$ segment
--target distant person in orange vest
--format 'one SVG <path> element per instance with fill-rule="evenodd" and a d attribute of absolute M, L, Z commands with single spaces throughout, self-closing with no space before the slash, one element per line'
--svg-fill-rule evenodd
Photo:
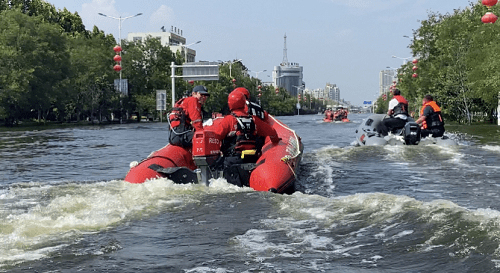
<path fill-rule="evenodd" d="M 395 89 L 390 93 L 393 93 L 393 98 L 389 103 L 389 107 L 387 114 L 389 117 L 382 120 L 378 125 L 376 129 L 383 137 L 389 134 L 387 133 L 396 129 L 399 129 L 404 127 L 407 121 L 409 115 L 408 110 L 408 103 L 406 99 L 402 96 L 399 89 Z"/>
<path fill-rule="evenodd" d="M 441 109 L 433 99 L 432 95 L 426 95 L 422 101 L 422 107 L 420 113 L 420 117 L 415 121 L 419 124 L 421 124 L 421 137 L 423 138 L 429 136 L 427 135 L 431 135 L 434 137 L 443 137 L 445 130 L 444 125 L 444 121 L 441 114 Z"/>
<path fill-rule="evenodd" d="M 191 97 L 186 97 L 179 100 L 174 106 L 169 116 L 170 131 L 169 142 L 172 145 L 180 146 L 186 148 L 192 148 L 192 139 L 195 131 L 202 131 L 203 129 L 202 106 L 208 98 L 209 94 L 206 87 L 200 85 L 193 88 Z"/>

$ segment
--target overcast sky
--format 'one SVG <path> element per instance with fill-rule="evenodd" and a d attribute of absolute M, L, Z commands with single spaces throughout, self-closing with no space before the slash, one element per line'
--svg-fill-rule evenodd
<path fill-rule="evenodd" d="M 308 89 L 324 88 L 327 82 L 337 84 L 341 91 L 341 97 L 356 105 L 362 105 L 364 100 L 374 100 L 379 91 L 379 71 L 391 67 L 399 67 L 404 61 L 390 56 L 403 58 L 412 57 L 408 46 L 411 40 L 402 36 L 412 36 L 413 30 L 420 28 L 419 20 L 428 19 L 428 12 L 451 13 L 455 9 L 463 9 L 470 5 L 471 0 L 311 0 L 307 1 L 291 0 L 188 0 L 178 1 L 156 0 L 45 0 L 59 9 L 65 8 L 80 15 L 86 28 L 91 30 L 95 24 L 101 30 L 119 37 L 119 20 L 99 16 L 98 12 L 115 17 L 125 17 L 139 13 L 143 15 L 122 21 L 121 32 L 122 40 L 131 32 L 159 32 L 164 25 L 168 32 L 172 26 L 181 29 L 188 44 L 198 41 L 203 41 L 190 47 L 197 51 L 197 61 L 211 61 L 240 59 L 252 71 L 268 70 L 258 75 L 262 81 L 271 81 L 272 69 L 283 61 L 284 35 L 287 34 L 287 61 L 298 63 L 303 66 L 304 80 Z"/>

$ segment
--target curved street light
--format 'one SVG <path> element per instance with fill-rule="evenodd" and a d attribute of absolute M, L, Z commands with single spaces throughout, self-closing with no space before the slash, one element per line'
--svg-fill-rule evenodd
<path fill-rule="evenodd" d="M 223 61 L 219 60 L 220 63 L 228 63 L 229 65 L 230 74 L 230 78 L 232 78 L 232 64 L 237 62 L 241 62 L 243 60 L 241 59 L 234 59 L 236 60 L 228 61 Z"/>
<path fill-rule="evenodd" d="M 201 41 L 199 41 L 186 45 L 181 45 L 183 44 L 179 45 L 184 48 L 185 58 L 185 63 L 187 63 L 188 62 L 187 57 L 187 50 L 189 46 L 201 43 Z"/>
<path fill-rule="evenodd" d="M 265 72 L 268 70 L 257 71 L 253 71 L 249 70 L 249 72 L 257 73 L 256 74 L 256 78 L 258 78 L 259 73 Z"/>
<path fill-rule="evenodd" d="M 413 58 L 411 56 L 406 58 L 404 58 L 396 56 L 393 55 L 392 58 L 402 59 L 403 60 L 403 64 L 407 63 L 407 60 Z"/>

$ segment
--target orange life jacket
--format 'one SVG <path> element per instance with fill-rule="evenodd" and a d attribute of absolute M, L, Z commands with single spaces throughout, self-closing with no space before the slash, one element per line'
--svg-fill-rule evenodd
<path fill-rule="evenodd" d="M 420 111 L 420 116 L 424 115 L 424 109 L 428 106 L 429 106 L 433 109 L 433 113 L 429 116 L 426 117 L 422 124 L 422 129 L 427 129 L 435 127 L 443 126 L 444 122 L 441 115 L 441 110 L 440 108 L 435 101 L 429 101 L 423 105 Z"/>

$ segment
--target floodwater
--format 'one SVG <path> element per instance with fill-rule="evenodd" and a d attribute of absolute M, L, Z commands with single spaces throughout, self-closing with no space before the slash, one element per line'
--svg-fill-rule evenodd
<path fill-rule="evenodd" d="M 201 185 L 177 185 L 166 179 L 153 180 L 139 185 L 123 182 L 131 161 L 141 160 L 167 143 L 166 123 L 147 123 L 29 131 L 0 132 L 0 272 L 305 272 L 500 272 L 500 126 L 447 127 L 447 135 L 458 142 L 458 146 L 399 146 L 355 147 L 355 131 L 367 114 L 350 114 L 351 123 L 321 123 L 322 115 L 304 115 L 278 118 L 297 132 L 305 146 L 295 195 L 281 195 L 228 185 L 224 179 L 214 180 L 209 187 Z"/>

